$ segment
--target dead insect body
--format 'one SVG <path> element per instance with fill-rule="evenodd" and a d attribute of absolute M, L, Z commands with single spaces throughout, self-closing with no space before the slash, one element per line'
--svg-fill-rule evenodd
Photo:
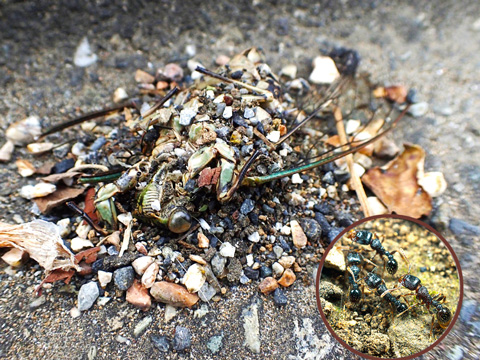
<path fill-rule="evenodd" d="M 380 255 L 389 274 L 393 275 L 397 272 L 398 268 L 398 263 L 393 255 L 396 251 L 388 252 L 383 246 L 377 235 L 369 231 L 365 230 L 353 230 L 349 232 L 348 237 L 351 241 L 355 242 L 361 245 L 370 245 L 371 249 L 375 251 L 375 255 L 371 260 L 376 256 Z M 383 260 L 383 255 L 388 259 L 387 261 Z"/>
<path fill-rule="evenodd" d="M 174 89 L 149 109 L 136 117 L 129 126 L 134 134 L 142 134 L 139 152 L 140 160 L 124 172 L 116 181 L 101 186 L 97 191 L 95 203 L 101 218 L 112 227 L 116 228 L 115 196 L 135 189 L 137 194 L 133 214 L 138 218 L 168 227 L 174 233 L 188 232 L 200 208 L 192 200 L 200 189 L 214 191 L 218 202 L 229 202 L 240 186 L 256 186 L 315 168 L 357 151 L 377 140 L 393 128 L 408 110 L 408 106 L 391 122 L 386 121 L 382 129 L 374 135 L 358 141 L 354 134 L 350 143 L 341 145 L 311 159 L 306 159 L 301 166 L 292 165 L 287 169 L 281 157 L 277 152 L 295 132 L 314 118 L 326 112 L 331 105 L 340 98 L 344 87 L 353 82 L 350 71 L 329 87 L 323 89 L 323 98 L 310 114 L 294 121 L 286 131 L 291 111 L 299 112 L 291 96 L 283 92 L 276 76 L 260 61 L 261 57 L 256 49 L 249 49 L 231 60 L 218 74 L 202 68 L 195 69 L 205 77 L 190 88 L 180 91 Z M 268 174 L 255 173 L 254 163 L 266 160 L 277 163 L 277 167 Z M 232 71 L 237 68 L 246 69 L 240 79 L 233 78 Z M 252 151 L 243 152 L 240 148 L 252 146 Z M 390 116 L 391 106 L 385 117 Z M 193 193 L 189 189 L 193 183 Z M 96 182 L 102 179 L 96 176 Z"/>

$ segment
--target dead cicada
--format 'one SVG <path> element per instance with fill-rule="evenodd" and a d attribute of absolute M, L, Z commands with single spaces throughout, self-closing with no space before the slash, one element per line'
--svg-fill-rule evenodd
<path fill-rule="evenodd" d="M 130 194 L 135 200 L 133 215 L 139 219 L 165 226 L 174 233 L 184 233 L 190 229 L 195 217 L 205 205 L 198 197 L 212 194 L 219 202 L 229 202 L 241 186 L 256 186 L 315 168 L 359 150 L 374 142 L 394 127 L 406 111 L 407 105 L 394 120 L 390 119 L 395 107 L 385 99 L 373 99 L 369 83 L 361 82 L 369 90 L 359 89 L 359 80 L 354 78 L 359 56 L 354 51 L 342 50 L 332 55 L 340 72 L 338 78 L 331 84 L 311 88 L 305 80 L 297 79 L 284 85 L 265 62 L 261 53 L 255 48 L 240 53 L 215 72 L 199 67 L 195 70 L 195 83 L 181 90 L 175 87 L 153 104 L 139 110 L 132 103 L 85 116 L 67 125 L 74 124 L 115 111 L 123 111 L 127 118 L 120 133 L 130 137 L 128 148 L 119 141 L 111 141 L 112 145 L 99 151 L 96 158 L 115 159 L 125 170 L 116 173 L 117 179 L 111 182 L 112 174 L 96 174 L 79 180 L 83 182 L 103 182 L 96 192 L 95 205 L 102 219 L 115 229 L 117 212 L 115 198 L 122 194 Z M 362 120 L 364 124 L 351 134 L 348 144 L 339 143 L 324 151 L 318 147 L 297 155 L 295 141 L 307 130 L 307 124 L 333 120 L 333 108 L 342 109 L 345 117 Z M 369 97 L 359 100 L 356 95 L 362 91 Z M 298 98 L 307 99 L 302 109 L 298 105 Z M 120 162 L 118 158 L 129 158 L 128 162 Z M 58 126 L 45 134 L 57 131 Z M 310 127 L 310 132 L 320 132 Z"/>

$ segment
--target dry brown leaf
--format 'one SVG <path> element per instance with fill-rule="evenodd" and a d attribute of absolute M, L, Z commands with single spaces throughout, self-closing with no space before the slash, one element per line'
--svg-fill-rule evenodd
<path fill-rule="evenodd" d="M 56 183 L 60 181 L 60 180 L 69 179 L 82 174 L 82 172 L 72 171 L 73 172 L 68 172 L 56 174 L 52 174 L 48 176 L 40 178 L 42 179 L 40 180 L 51 183 Z"/>
<path fill-rule="evenodd" d="M 40 198 L 35 198 L 34 200 L 37 205 L 39 209 L 43 214 L 47 213 L 54 208 L 64 203 L 69 200 L 73 199 L 82 194 L 85 190 L 85 188 L 78 188 L 62 187 L 64 188 L 59 188 L 53 193 L 47 196 Z"/>
<path fill-rule="evenodd" d="M 370 188 L 373 192 L 387 207 L 389 211 L 399 214 L 419 218 L 423 215 L 428 215 L 432 209 L 431 198 L 418 183 L 417 173 L 420 169 L 423 173 L 423 168 L 425 153 L 421 147 L 416 145 L 405 145 L 405 150 L 396 158 L 386 165 L 385 170 L 378 167 L 370 169 L 362 178 L 363 183 Z"/>
<path fill-rule="evenodd" d="M 80 267 L 76 265 L 74 255 L 63 243 L 60 233 L 59 227 L 52 223 L 41 220 L 35 220 L 31 222 L 18 225 L 13 225 L 0 223 L 0 247 L 13 247 L 25 251 L 35 260 L 48 272 L 58 269 L 68 270 L 73 269 L 79 271 Z"/>

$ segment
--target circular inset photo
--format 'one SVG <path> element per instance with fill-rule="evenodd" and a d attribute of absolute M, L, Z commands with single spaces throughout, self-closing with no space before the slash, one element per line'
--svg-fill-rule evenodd
<path fill-rule="evenodd" d="M 351 351 L 366 358 L 401 358 L 410 359 L 430 350 L 444 338 L 457 319 L 463 294 L 463 280 L 458 260 L 451 247 L 439 233 L 429 226 L 415 219 L 394 215 L 384 215 L 363 219 L 344 230 L 327 249 L 317 272 L 317 302 L 322 317 L 332 335 Z"/>

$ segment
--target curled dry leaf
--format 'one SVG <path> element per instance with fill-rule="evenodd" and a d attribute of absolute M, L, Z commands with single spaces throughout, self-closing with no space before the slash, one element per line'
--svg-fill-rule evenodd
<path fill-rule="evenodd" d="M 369 170 L 362 178 L 363 183 L 370 188 L 373 192 L 387 207 L 389 211 L 399 214 L 419 218 L 423 215 L 427 215 L 432 211 L 431 196 L 418 184 L 417 171 L 423 172 L 423 168 L 425 153 L 421 147 L 416 145 L 405 145 L 405 150 L 396 158 L 386 165 L 386 169 L 381 169 L 377 167 Z"/>
<path fill-rule="evenodd" d="M 39 198 L 33 199 L 37 205 L 39 209 L 43 214 L 47 213 L 54 208 L 64 203 L 69 200 L 73 199 L 82 194 L 86 190 L 83 188 L 64 187 L 60 188 L 57 188 L 57 190 L 51 194 L 47 196 Z"/>
<path fill-rule="evenodd" d="M 79 271 L 80 267 L 76 263 L 73 253 L 64 245 L 60 234 L 60 228 L 55 224 L 41 220 L 35 220 L 26 224 L 14 225 L 0 223 L 0 247 L 13 247 L 25 251 L 35 260 L 48 272 L 58 269 L 68 270 L 73 269 Z"/>

